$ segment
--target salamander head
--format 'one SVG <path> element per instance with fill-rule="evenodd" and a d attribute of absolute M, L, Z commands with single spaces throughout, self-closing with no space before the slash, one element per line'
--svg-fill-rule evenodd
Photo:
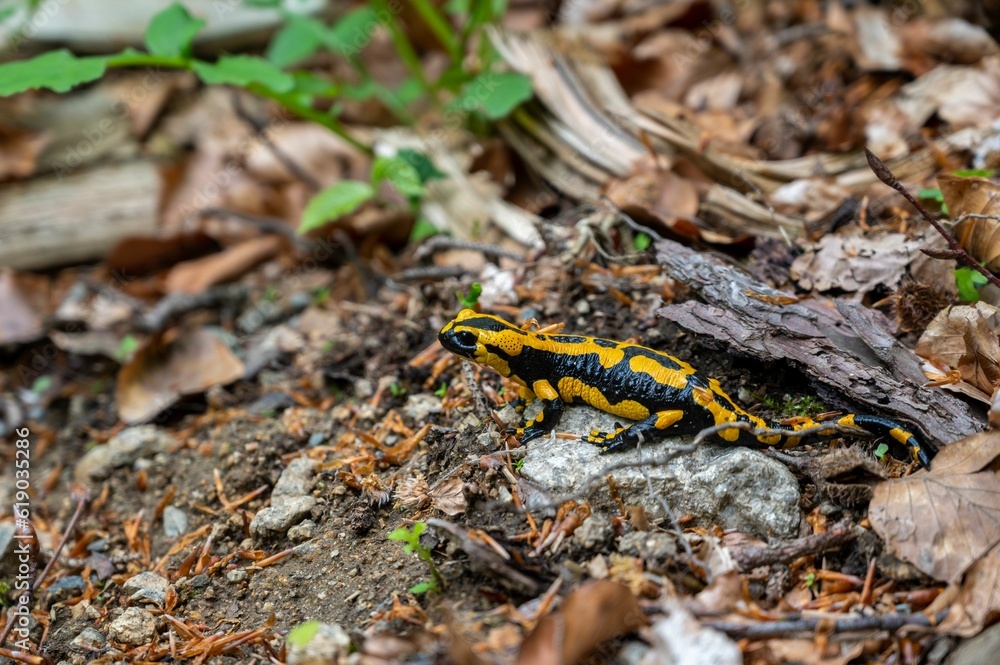
<path fill-rule="evenodd" d="M 439 332 L 438 338 L 443 347 L 456 355 L 493 368 L 505 376 L 509 375 L 509 359 L 521 353 L 526 333 L 514 325 L 497 317 L 466 309 L 461 312 Z"/>

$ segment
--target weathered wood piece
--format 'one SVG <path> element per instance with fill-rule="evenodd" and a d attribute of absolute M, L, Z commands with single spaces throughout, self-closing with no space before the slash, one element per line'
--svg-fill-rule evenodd
<path fill-rule="evenodd" d="M 917 426 L 927 440 L 942 446 L 985 428 L 985 422 L 968 404 L 938 389 L 923 388 L 922 376 L 915 376 L 916 356 L 892 337 L 882 326 L 878 317 L 849 308 L 846 317 L 832 303 L 815 300 L 783 305 L 767 300 L 790 296 L 750 277 L 747 273 L 712 255 L 696 251 L 667 239 L 656 244 L 658 262 L 672 278 L 689 287 L 706 302 L 691 301 L 661 308 L 656 314 L 700 335 L 707 335 L 733 346 L 733 352 L 752 356 L 763 361 L 790 361 L 809 376 L 821 397 L 831 404 L 857 411 L 889 415 Z"/>
<path fill-rule="evenodd" d="M 152 162 L 139 160 L 86 169 L 63 177 L 51 176 L 0 187 L 0 266 L 24 270 L 42 269 L 100 259 L 123 237 L 155 234 L 161 185 L 156 166 Z"/>

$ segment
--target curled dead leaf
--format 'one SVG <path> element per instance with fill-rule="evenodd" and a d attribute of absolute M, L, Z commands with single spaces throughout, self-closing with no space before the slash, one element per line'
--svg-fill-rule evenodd
<path fill-rule="evenodd" d="M 869 518 L 874 529 L 885 540 L 890 553 L 912 564 L 928 575 L 940 581 L 953 582 L 1000 542 L 1000 479 L 996 461 L 1000 454 L 1000 433 L 991 431 L 974 435 L 945 447 L 935 458 L 933 468 L 919 471 L 907 477 L 889 480 L 877 486 L 869 509 Z"/>
<path fill-rule="evenodd" d="M 282 245 L 282 238 L 275 235 L 267 235 L 245 241 L 221 252 L 177 264 L 170 272 L 166 280 L 166 292 L 171 293 L 184 293 L 193 294 L 200 293 L 212 286 L 234 280 L 262 262 L 276 255 Z"/>
<path fill-rule="evenodd" d="M 940 175 L 937 180 L 950 216 L 957 221 L 954 231 L 955 237 L 966 251 L 992 271 L 1000 270 L 1000 186 L 987 179 L 978 177 L 960 177 L 948 175 Z M 972 218 L 965 215 L 977 215 Z"/>
<path fill-rule="evenodd" d="M 172 331 L 152 339 L 136 352 L 132 360 L 121 368 L 117 382 L 117 400 L 119 415 L 128 425 L 145 422 L 176 403 L 182 396 L 200 393 L 215 385 L 226 385 L 244 376 L 244 365 L 217 335 L 206 329 L 196 329 L 177 333 Z"/>
<path fill-rule="evenodd" d="M 467 503 L 464 493 L 464 482 L 457 476 L 451 476 L 440 482 L 428 491 L 433 506 L 451 517 L 465 512 Z"/>
<path fill-rule="evenodd" d="M 567 597 L 562 608 L 542 618 L 533 631 L 523 642 L 516 663 L 522 665 L 541 663 L 560 663 L 564 665 L 574 665 L 603 642 L 647 624 L 647 618 L 628 587 L 611 581 L 601 580 L 582 584 Z"/>
<path fill-rule="evenodd" d="M 980 632 L 984 626 L 993 621 L 1000 613 L 1000 543 L 991 549 L 988 554 L 977 561 L 967 572 L 949 608 L 949 613 L 939 628 L 940 632 L 970 637 Z"/>
<path fill-rule="evenodd" d="M 987 395 L 992 395 L 1000 381 L 1000 342 L 997 337 L 1000 326 L 1000 308 L 980 302 L 973 306 L 954 306 L 939 313 L 931 322 L 917 344 L 916 353 L 924 358 L 940 360 L 949 368 L 959 370 L 962 379 Z"/>

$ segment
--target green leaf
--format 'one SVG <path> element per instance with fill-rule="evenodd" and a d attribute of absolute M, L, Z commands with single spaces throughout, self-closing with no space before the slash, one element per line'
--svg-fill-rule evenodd
<path fill-rule="evenodd" d="M 424 93 L 424 87 L 420 81 L 412 77 L 408 77 L 399 85 L 393 93 L 399 104 L 406 105 L 415 101 Z"/>
<path fill-rule="evenodd" d="M 940 188 L 923 188 L 918 190 L 918 197 L 923 199 L 934 200 L 941 202 L 943 199 L 943 194 Z"/>
<path fill-rule="evenodd" d="M 874 450 L 874 454 L 877 459 L 883 460 L 889 449 L 888 445 L 884 443 L 880 443 Z"/>
<path fill-rule="evenodd" d="M 989 178 L 994 176 L 997 171 L 994 169 L 965 169 L 953 172 L 955 176 L 964 177 L 976 177 Z"/>
<path fill-rule="evenodd" d="M 339 218 L 354 211 L 362 204 L 374 196 L 374 188 L 369 184 L 364 182 L 351 180 L 343 180 L 323 190 L 310 200 L 303 213 L 297 233 L 301 234 L 322 226 L 328 222 Z"/>
<path fill-rule="evenodd" d="M 323 24 L 311 17 L 298 14 L 289 14 L 284 25 L 272 39 L 265 53 L 265 57 L 279 67 L 283 68 L 289 65 L 300 61 L 312 55 L 324 44 L 326 28 Z"/>
<path fill-rule="evenodd" d="M 184 6 L 177 2 L 155 15 L 148 26 L 145 37 L 145 43 L 149 52 L 154 55 L 168 57 L 189 56 L 192 41 L 197 34 L 205 24 L 205 20 L 193 18 Z"/>
<path fill-rule="evenodd" d="M 644 233 L 640 233 L 634 237 L 634 245 L 637 251 L 643 251 L 649 247 L 651 243 L 651 239 L 650 236 Z"/>
<path fill-rule="evenodd" d="M 0 96 L 6 96 L 32 89 L 46 88 L 60 93 L 65 92 L 78 85 L 100 78 L 106 70 L 107 57 L 78 57 L 64 49 L 49 52 L 28 60 L 12 62 L 0 65 Z"/>
<path fill-rule="evenodd" d="M 337 96 L 341 90 L 340 86 L 336 83 L 307 71 L 291 72 L 294 79 L 294 91 L 311 96 L 332 98 Z"/>
<path fill-rule="evenodd" d="M 389 533 L 386 537 L 390 540 L 408 542 L 412 540 L 412 535 L 409 529 L 405 526 L 401 526 Z"/>
<path fill-rule="evenodd" d="M 965 302 L 972 303 L 978 302 L 979 298 L 978 288 L 984 286 L 988 281 L 986 277 L 977 271 L 967 267 L 955 269 L 954 274 L 960 298 Z"/>
<path fill-rule="evenodd" d="M 403 160 L 415 168 L 422 184 L 427 183 L 428 181 L 445 178 L 446 174 L 438 170 L 431 159 L 425 154 L 416 150 L 404 148 L 399 150 L 396 156 Z"/>
<path fill-rule="evenodd" d="M 330 27 L 326 34 L 326 42 L 329 49 L 334 52 L 349 58 L 356 56 L 370 43 L 374 34 L 380 23 L 377 14 L 370 4 L 349 12 L 343 16 L 340 20 Z"/>
<path fill-rule="evenodd" d="M 410 244 L 417 243 L 427 238 L 440 234 L 442 232 L 429 221 L 422 217 L 418 217 L 411 230 L 408 241 Z"/>
<path fill-rule="evenodd" d="M 365 78 L 357 84 L 345 85 L 343 89 L 343 94 L 345 98 L 355 101 L 364 101 L 377 95 L 379 83 L 369 78 Z"/>
<path fill-rule="evenodd" d="M 409 590 L 409 592 L 415 595 L 420 595 L 428 592 L 435 589 L 436 587 L 432 581 L 424 581 L 426 582 L 419 583 L 413 586 Z"/>
<path fill-rule="evenodd" d="M 116 357 L 118 361 L 123 363 L 129 360 L 139 347 L 139 340 L 133 335 L 127 334 L 122 339 L 116 353 Z"/>
<path fill-rule="evenodd" d="M 491 120 L 502 119 L 511 113 L 518 105 L 532 97 L 532 83 L 530 78 L 515 72 L 484 72 L 465 85 L 461 94 L 448 107 L 469 112 L 478 111 Z"/>
<path fill-rule="evenodd" d="M 293 90 L 295 82 L 291 75 L 282 71 L 274 64 L 262 58 L 245 55 L 221 56 L 215 64 L 194 60 L 193 68 L 202 80 L 209 84 L 229 84 L 247 88 L 251 83 L 258 83 L 276 92 L 285 93 Z"/>
<path fill-rule="evenodd" d="M 286 638 L 286 643 L 294 647 L 303 648 L 310 644 L 319 631 L 321 624 L 317 621 L 307 621 L 292 628 L 289 632 Z"/>
<path fill-rule="evenodd" d="M 407 197 L 418 198 L 424 194 L 421 178 L 416 168 L 400 157 L 376 157 L 372 167 L 372 184 L 374 188 L 384 180 L 390 182 L 398 190 Z"/>
<path fill-rule="evenodd" d="M 41 375 L 33 383 L 31 391 L 36 394 L 40 394 L 46 392 L 53 385 L 53 380 L 51 375 Z"/>

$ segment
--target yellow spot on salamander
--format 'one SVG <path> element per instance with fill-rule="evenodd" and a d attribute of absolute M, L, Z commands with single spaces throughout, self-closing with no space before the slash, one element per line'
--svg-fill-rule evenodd
<path fill-rule="evenodd" d="M 538 380 L 533 383 L 531 389 L 534 394 L 542 400 L 549 401 L 561 398 L 559 394 L 552 386 L 548 380 Z"/>
<path fill-rule="evenodd" d="M 595 387 L 586 384 L 578 379 L 570 377 L 563 377 L 558 382 L 559 393 L 564 401 L 571 402 L 578 399 L 589 405 L 613 415 L 634 420 L 642 420 L 650 415 L 649 409 L 638 402 L 633 400 L 626 400 L 612 405 L 600 390 Z"/>
<path fill-rule="evenodd" d="M 632 371 L 638 373 L 644 373 L 650 376 L 658 383 L 680 390 L 687 386 L 687 378 L 683 372 L 666 367 L 655 360 L 651 358 L 643 356 L 633 356 L 629 362 L 629 366 Z"/>
<path fill-rule="evenodd" d="M 710 390 L 701 387 L 692 389 L 692 395 L 697 404 L 706 409 L 713 417 L 716 426 L 737 421 L 737 413 L 724 407 L 716 401 L 716 394 Z M 740 430 L 736 429 L 724 429 L 716 433 L 719 437 L 728 442 L 733 442 L 737 441 L 740 435 Z"/>

